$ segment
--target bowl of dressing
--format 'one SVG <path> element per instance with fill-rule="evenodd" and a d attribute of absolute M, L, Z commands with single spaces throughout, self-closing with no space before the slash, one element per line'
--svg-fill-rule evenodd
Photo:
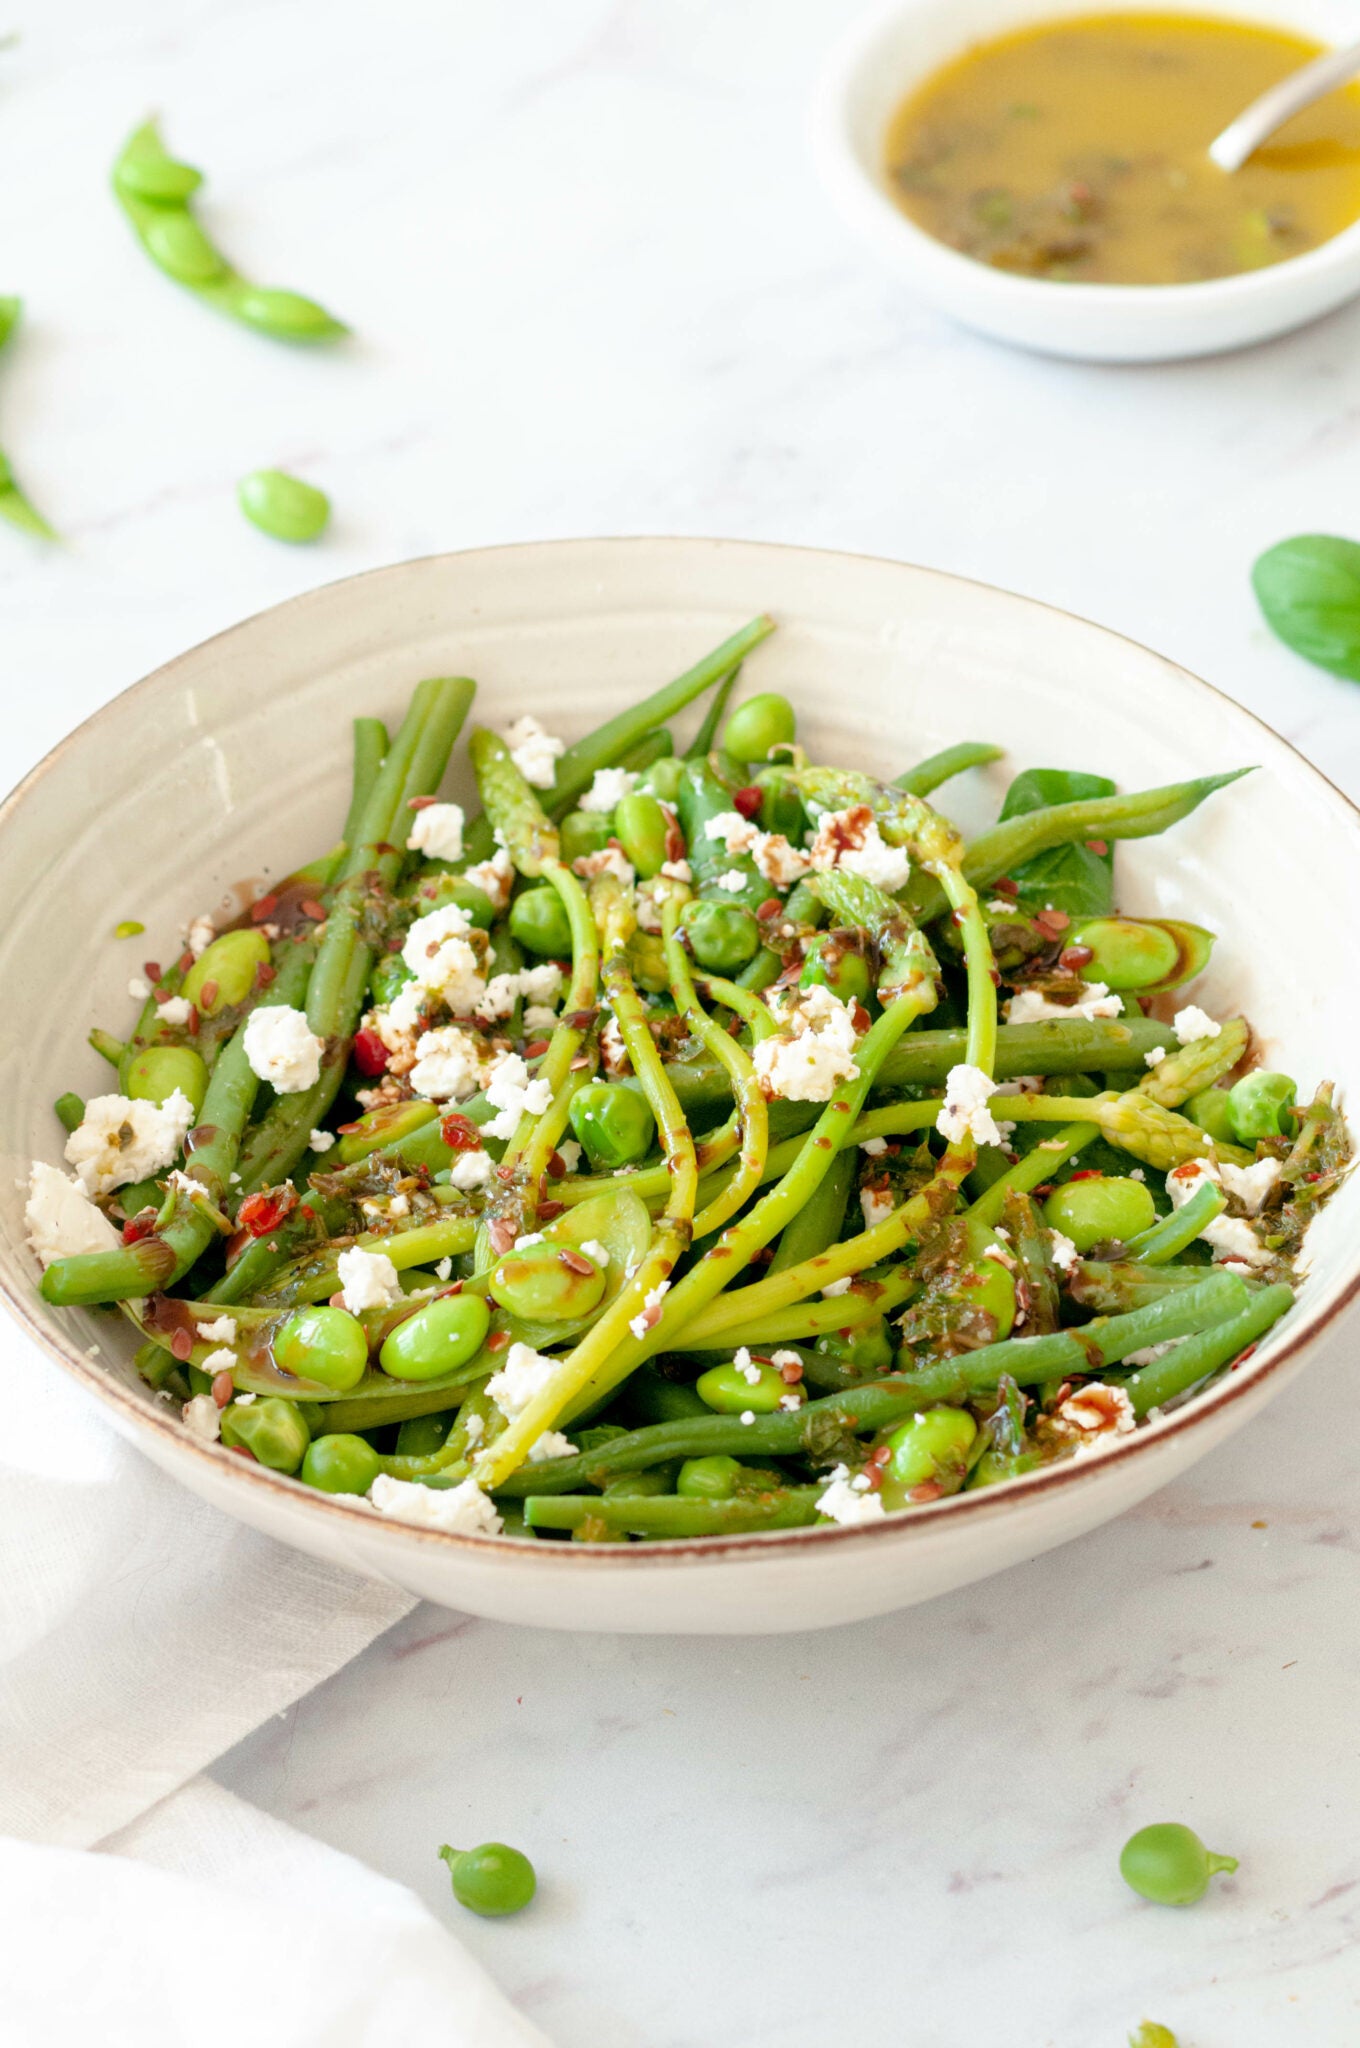
<path fill-rule="evenodd" d="M 1287 332 L 1360 293 L 1360 79 L 1332 93 L 1282 127 L 1234 174 L 1210 161 L 1207 146 L 1254 98 L 1328 48 L 1360 38 L 1360 0 L 1197 0 L 1183 7 L 1129 5 L 1099 13 L 1080 0 L 901 0 L 853 33 L 829 64 L 815 105 L 814 138 L 821 173 L 849 224 L 933 302 L 971 328 L 1043 352 L 1109 362 L 1149 361 L 1214 353 Z"/>

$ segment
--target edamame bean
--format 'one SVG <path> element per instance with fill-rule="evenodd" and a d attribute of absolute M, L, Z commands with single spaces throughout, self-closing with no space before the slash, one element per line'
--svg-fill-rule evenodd
<path fill-rule="evenodd" d="M 304 1483 L 325 1493 L 366 1495 L 381 1468 L 381 1460 L 364 1438 L 348 1433 L 334 1433 L 315 1437 L 304 1455 L 300 1475 Z"/>
<path fill-rule="evenodd" d="M 883 1473 L 882 1496 L 886 1508 L 893 1509 L 909 1505 L 912 1491 L 925 1485 L 938 1486 L 944 1494 L 959 1491 L 967 1469 L 967 1455 L 978 1432 L 975 1420 L 966 1409 L 939 1405 L 922 1411 L 892 1430 L 884 1439 L 892 1455 Z"/>
<path fill-rule="evenodd" d="M 1155 1204 L 1145 1183 L 1120 1176 L 1090 1175 L 1067 1182 L 1054 1190 L 1044 1203 L 1044 1217 L 1050 1227 L 1064 1234 L 1082 1254 L 1103 1241 L 1125 1241 L 1151 1226 L 1156 1217 Z"/>
<path fill-rule="evenodd" d="M 399 1324 L 385 1339 L 378 1358 L 381 1366 L 391 1377 L 408 1381 L 432 1380 L 449 1374 L 475 1355 L 485 1341 L 491 1320 L 485 1301 L 475 1294 L 440 1297 Z"/>
<path fill-rule="evenodd" d="M 789 1386 L 775 1367 L 753 1361 L 745 1370 L 734 1362 L 717 1365 L 703 1373 L 695 1383 L 695 1390 L 710 1409 L 723 1414 L 739 1414 L 749 1411 L 759 1414 L 777 1413 L 787 1399 L 790 1405 L 801 1405 L 807 1399 L 802 1386 Z"/>
<path fill-rule="evenodd" d="M 1154 1902 L 1170 1905 L 1188 1905 L 1203 1896 L 1214 1873 L 1232 1873 L 1238 1866 L 1237 1858 L 1211 1853 L 1193 1830 L 1181 1823 L 1164 1823 L 1147 1826 L 1130 1837 L 1121 1852 L 1119 1866 L 1125 1882 L 1138 1894 Z"/>
<path fill-rule="evenodd" d="M 708 971 L 728 975 L 742 968 L 754 957 L 760 946 L 759 924 L 752 913 L 738 905 L 693 900 L 681 911 L 680 924 L 687 937 L 696 962 Z"/>
<path fill-rule="evenodd" d="M 327 1304 L 300 1309 L 283 1325 L 273 1343 L 274 1360 L 281 1369 L 297 1377 L 317 1382 L 338 1392 L 350 1391 L 363 1378 L 368 1364 L 368 1340 L 360 1321 L 343 1309 Z"/>
<path fill-rule="evenodd" d="M 510 908 L 508 921 L 511 934 L 525 949 L 541 957 L 571 959 L 572 939 L 567 913 L 554 889 L 548 884 L 528 889 L 515 898 Z"/>
<path fill-rule="evenodd" d="M 653 1113 L 639 1090 L 616 1083 L 592 1082 L 579 1089 L 572 1098 L 568 1115 L 572 1129 L 595 1170 L 611 1170 L 643 1160 L 655 1144 L 656 1128 Z"/>
<path fill-rule="evenodd" d="M 635 791 L 620 800 L 613 813 L 613 829 L 627 857 L 639 875 L 649 877 L 658 874 L 666 858 L 669 822 L 656 797 L 644 791 Z"/>
<path fill-rule="evenodd" d="M 205 1016 L 213 1016 L 222 1008 L 242 1004 L 253 990 L 259 966 L 268 964 L 270 957 L 269 940 L 259 928 L 249 927 L 224 933 L 210 943 L 185 976 L 180 993 Z"/>
<path fill-rule="evenodd" d="M 501 1843 L 488 1842 L 463 1852 L 444 1844 L 437 1853 L 448 1864 L 454 1896 L 462 1906 L 485 1917 L 499 1917 L 517 1912 L 529 1904 L 536 1892 L 536 1876 L 532 1865 L 522 1853 Z"/>
<path fill-rule="evenodd" d="M 738 1460 L 726 1454 L 714 1454 L 684 1461 L 677 1477 L 675 1491 L 682 1496 L 709 1499 L 728 1498 L 732 1496 L 742 1468 Z"/>
<path fill-rule="evenodd" d="M 887 1330 L 886 1319 L 880 1317 L 877 1324 L 868 1324 L 845 1333 L 832 1332 L 816 1338 L 815 1351 L 841 1365 L 847 1373 L 862 1377 L 889 1371 L 895 1354 Z"/>
<path fill-rule="evenodd" d="M 178 1088 L 192 1104 L 196 1115 L 201 1110 L 208 1086 L 208 1072 L 202 1057 L 191 1047 L 158 1045 L 134 1055 L 127 1065 L 123 1081 L 124 1091 L 130 1098 L 164 1103 Z"/>
<path fill-rule="evenodd" d="M 1102 981 L 1113 990 L 1129 990 L 1150 986 L 1173 974 L 1180 958 L 1180 949 L 1173 935 L 1157 922 L 1122 918 L 1105 918 L 1086 920 L 1063 933 L 1065 948 L 1088 948 L 1094 957 L 1080 968 L 1081 974 L 1087 981 Z"/>
<path fill-rule="evenodd" d="M 320 489 L 279 469 L 265 468 L 252 473 L 240 481 L 237 492 L 240 508 L 249 521 L 269 536 L 294 544 L 313 542 L 324 532 L 331 514 L 330 500 Z"/>
<path fill-rule="evenodd" d="M 610 817 L 605 813 L 574 810 L 566 814 L 559 825 L 560 851 L 563 862 L 569 866 L 576 860 L 603 850 L 608 844 L 611 833 Z"/>
<path fill-rule="evenodd" d="M 872 986 L 872 979 L 867 961 L 856 943 L 855 935 L 842 931 L 833 931 L 814 941 L 807 952 L 799 981 L 800 988 L 823 984 L 844 1001 L 866 1001 Z"/>
<path fill-rule="evenodd" d="M 250 1450 L 258 1462 L 272 1469 L 290 1473 L 298 1471 L 311 1441 L 310 1433 L 295 1404 L 276 1396 L 249 1403 L 232 1402 L 223 1412 L 221 1420 L 221 1440 L 230 1447 L 239 1444 Z"/>
<path fill-rule="evenodd" d="M 1296 1085 L 1290 1076 L 1277 1072 L 1257 1071 L 1245 1076 L 1228 1091 L 1228 1123 L 1233 1136 L 1242 1145 L 1253 1146 L 1258 1139 L 1292 1135 L 1296 1120 L 1291 1113 L 1296 1097 Z"/>
<path fill-rule="evenodd" d="M 652 794 L 662 801 L 674 804 L 679 793 L 684 770 L 683 758 L 666 756 L 655 761 L 640 775 L 638 787 Z"/>
<path fill-rule="evenodd" d="M 630 969 L 635 982 L 641 989 L 654 994 L 668 994 L 670 985 L 663 943 L 659 935 L 639 929 L 631 934 L 626 945 Z"/>
<path fill-rule="evenodd" d="M 526 1320 L 565 1321 L 590 1314 L 601 1303 L 606 1287 L 606 1273 L 589 1255 L 576 1249 L 546 1241 L 509 1253 L 493 1268 L 488 1284 L 491 1297 L 512 1314 Z"/>
<path fill-rule="evenodd" d="M 1216 1142 L 1229 1143 L 1235 1142 L 1235 1135 L 1230 1120 L 1228 1090 L 1216 1087 L 1209 1087 L 1194 1095 L 1184 1106 L 1182 1113 L 1201 1128 Z"/>
<path fill-rule="evenodd" d="M 796 729 L 795 714 L 789 700 L 776 693 L 760 693 L 744 701 L 729 718 L 721 735 L 720 748 L 739 762 L 767 761 L 774 746 L 793 742 Z"/>

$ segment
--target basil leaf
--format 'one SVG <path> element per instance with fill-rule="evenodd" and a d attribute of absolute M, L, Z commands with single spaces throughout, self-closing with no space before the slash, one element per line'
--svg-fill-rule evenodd
<path fill-rule="evenodd" d="M 1012 872 L 1023 900 L 1064 911 L 1073 919 L 1107 914 L 1114 906 L 1112 850 L 1096 855 L 1085 844 L 1071 843 L 1041 853 Z M 1030 768 L 1015 778 L 1008 790 L 999 816 L 1004 819 L 1063 803 L 1113 795 L 1117 786 L 1107 778 L 1078 771 Z"/>
<path fill-rule="evenodd" d="M 1252 585 L 1266 621 L 1280 640 L 1303 658 L 1343 678 L 1360 681 L 1360 543 L 1336 536 L 1300 535 L 1279 543 L 1261 555 L 1252 569 Z"/>

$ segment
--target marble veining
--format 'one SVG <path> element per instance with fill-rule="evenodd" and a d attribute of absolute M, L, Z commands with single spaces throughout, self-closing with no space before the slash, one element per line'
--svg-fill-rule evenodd
<path fill-rule="evenodd" d="M 947 327 L 847 241 L 809 166 L 805 116 L 819 61 L 847 20 L 843 0 L 404 0 L 386 9 L 322 0 L 47 0 L 0 59 L 0 287 L 25 295 L 27 321 L 0 361 L 0 442 L 66 542 L 47 552 L 0 528 L 5 770 L 16 778 L 77 719 L 182 647 L 302 588 L 403 556 L 490 542 L 592 532 L 720 532 L 901 555 L 1025 591 L 1141 638 L 1209 677 L 1360 794 L 1360 713 L 1353 687 L 1302 667 L 1268 637 L 1246 585 L 1253 554 L 1288 531 L 1360 529 L 1354 484 L 1360 417 L 1360 306 L 1244 356 L 1119 371 L 1021 357 Z M 1176 2027 L 1186 2048 L 1337 2048 L 1360 2035 L 1354 1532 L 1360 1509 L 1349 1413 L 1352 1330 L 1259 1423 L 1173 1487 L 1083 1542 L 927 1608 L 820 1636 L 700 1643 L 539 1635 L 419 1610 L 356 1664 L 223 1761 L 224 1783 L 450 1906 L 437 1842 L 501 1835 L 533 1851 L 544 1885 L 532 1914 L 502 1925 L 458 1917 L 458 1932 L 563 2048 L 965 2048 L 1101 2048 L 1147 2014 Z M 356 340 L 329 354 L 288 351 L 218 321 L 146 265 L 107 193 L 107 168 L 126 130 L 156 106 L 173 146 L 206 167 L 205 215 L 245 268 L 315 293 L 355 323 Z M 1140 1821 L 1176 1815 L 1243 1860 L 1199 1910 L 1176 1915 L 1134 1902 L 1114 1874 L 1119 1843 Z M 290 551 L 258 535 L 234 508 L 236 478 L 263 463 L 295 467 L 333 494 L 336 523 L 322 547 Z"/>

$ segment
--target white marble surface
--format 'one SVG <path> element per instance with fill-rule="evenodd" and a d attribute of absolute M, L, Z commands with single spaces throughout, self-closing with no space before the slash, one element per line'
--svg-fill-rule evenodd
<path fill-rule="evenodd" d="M 1360 698 L 1275 647 L 1254 614 L 1245 574 L 1258 548 L 1295 529 L 1359 530 L 1360 307 L 1253 354 L 1189 366 L 1113 372 L 1019 357 L 945 327 L 849 245 L 808 169 L 804 120 L 819 59 L 847 16 L 841 0 L 396 0 L 380 9 L 351 0 L 12 0 L 23 42 L 0 55 L 0 288 L 24 293 L 29 319 L 0 362 L 0 440 L 67 542 L 46 553 L 0 527 L 5 770 L 16 776 L 82 714 L 184 645 L 299 589 L 407 554 L 584 531 L 716 531 L 898 554 L 1022 589 L 1146 639 L 1242 699 L 1360 794 Z M 1356 1461 L 1347 1429 L 1353 1338 L 1345 1337 L 1253 1430 L 1139 1512 L 1075 1547 L 924 1610 L 820 1637 L 717 1644 L 526 1635 L 425 1610 L 221 1767 L 225 1783 L 440 1899 L 439 1839 L 501 1835 L 532 1849 L 544 1880 L 532 1915 L 459 1929 L 562 2048 L 860 2048 L 1115 2045 L 1144 2013 L 1176 2026 L 1186 2048 L 1333 2048 L 1360 2033 L 1360 1778 L 1354 1729 Z M 174 145 L 209 169 L 208 214 L 244 268 L 318 294 L 355 323 L 358 339 L 331 353 L 292 353 L 219 322 L 145 265 L 107 193 L 107 166 L 126 129 L 157 106 Z M 1121 1891 L 1113 1860 L 1132 1825 L 1170 1815 L 1189 1819 L 1243 1867 L 1196 1913 L 1155 1912 Z M 309 552 L 269 543 L 234 510 L 234 479 L 265 462 L 298 468 L 334 494 L 333 535 Z"/>

